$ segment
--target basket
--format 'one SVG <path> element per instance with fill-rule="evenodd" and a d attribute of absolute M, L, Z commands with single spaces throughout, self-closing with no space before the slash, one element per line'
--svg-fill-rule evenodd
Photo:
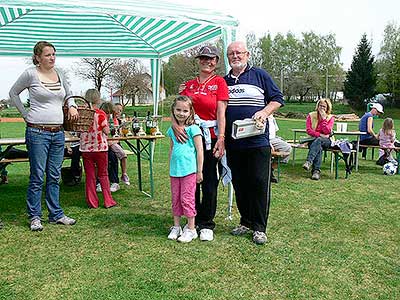
<path fill-rule="evenodd" d="M 69 131 L 82 132 L 87 131 L 93 122 L 95 111 L 91 106 L 91 104 L 84 98 L 80 96 L 70 96 L 65 99 L 63 108 L 64 116 L 64 121 L 63 126 L 65 131 Z M 76 120 L 68 120 L 68 100 L 71 98 L 78 99 L 84 102 L 85 106 L 79 105 L 77 109 L 80 117 Z"/>

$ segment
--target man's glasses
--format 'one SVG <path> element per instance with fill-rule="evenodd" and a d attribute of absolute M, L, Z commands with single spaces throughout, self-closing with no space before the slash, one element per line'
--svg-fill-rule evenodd
<path fill-rule="evenodd" d="M 226 54 L 230 57 L 235 57 L 233 56 L 242 57 L 246 54 L 247 54 L 247 51 L 237 51 L 235 52 L 229 52 Z"/>

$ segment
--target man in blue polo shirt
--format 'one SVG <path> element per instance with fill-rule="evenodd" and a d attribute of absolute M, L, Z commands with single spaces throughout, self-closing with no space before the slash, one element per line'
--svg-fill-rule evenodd
<path fill-rule="evenodd" d="M 267 118 L 283 104 L 283 95 L 270 76 L 266 71 L 248 65 L 249 53 L 244 42 L 236 41 L 228 46 L 227 54 L 229 63 L 232 69 L 225 77 L 229 90 L 229 101 L 226 113 L 226 147 L 228 163 L 232 172 L 232 181 L 236 197 L 237 206 L 241 216 L 240 225 L 232 230 L 232 235 L 243 235 L 253 231 L 253 241 L 257 244 L 263 244 L 267 242 L 266 231 L 270 201 L 270 176 L 271 150 L 269 140 Z M 234 140 L 231 136 L 233 121 L 252 118 L 259 122 L 266 124 L 265 134 Z"/>
<path fill-rule="evenodd" d="M 376 137 L 376 135 L 373 129 L 374 125 L 374 116 L 384 113 L 382 104 L 377 103 L 372 103 L 370 112 L 366 112 L 362 117 L 360 120 L 359 125 L 359 131 L 363 132 L 367 133 L 362 135 L 360 137 L 360 145 L 379 145 L 379 141 Z M 366 152 L 367 148 L 363 148 L 362 151 L 362 157 L 366 159 Z"/>

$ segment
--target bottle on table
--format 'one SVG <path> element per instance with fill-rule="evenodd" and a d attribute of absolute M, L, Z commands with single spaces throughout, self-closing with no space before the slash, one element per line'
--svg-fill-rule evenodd
<path fill-rule="evenodd" d="M 135 111 L 134 110 L 134 115 L 132 121 L 132 132 L 134 136 L 138 136 L 137 135 L 140 129 L 140 124 L 137 116 L 137 112 Z"/>
<path fill-rule="evenodd" d="M 152 120 L 150 116 L 150 111 L 148 111 L 147 114 L 145 122 L 145 131 L 147 135 L 150 135 L 151 133 L 152 124 Z"/>
<path fill-rule="evenodd" d="M 115 127 L 114 120 L 112 114 L 111 114 L 109 118 L 109 122 L 110 132 L 111 137 L 113 137 L 115 134 Z"/>

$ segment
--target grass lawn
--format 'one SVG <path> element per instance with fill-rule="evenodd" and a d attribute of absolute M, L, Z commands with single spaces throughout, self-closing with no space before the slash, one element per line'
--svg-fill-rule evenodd
<path fill-rule="evenodd" d="M 228 233 L 240 220 L 235 206 L 233 212 L 233 221 L 227 220 L 227 190 L 220 187 L 215 240 L 210 243 L 197 240 L 187 245 L 167 240 L 168 230 L 172 223 L 167 159 L 169 140 L 157 141 L 155 153 L 155 199 L 150 199 L 138 192 L 136 178 L 136 160 L 130 155 L 128 165 L 132 185 L 112 194 L 120 206 L 110 209 L 87 209 L 84 198 L 84 183 L 76 187 L 61 186 L 61 204 L 66 213 L 78 220 L 74 227 L 53 226 L 45 223 L 43 232 L 29 232 L 25 203 L 29 172 L 27 162 L 8 166 L 10 184 L 0 186 L 0 217 L 6 225 L 0 232 L 0 299 L 241 299 L 400 299 L 400 246 L 399 196 L 400 176 L 383 176 L 381 168 L 369 160 L 360 160 L 360 171 L 352 174 L 345 181 L 343 165 L 338 181 L 329 172 L 329 162 L 324 162 L 321 182 L 309 180 L 309 174 L 301 168 L 306 152 L 297 150 L 295 165 L 290 164 L 283 167 L 280 183 L 272 185 L 272 198 L 268 230 L 268 243 L 262 247 L 251 243 L 251 236 L 233 237 Z M 281 137 L 292 138 L 291 128 L 304 128 L 304 120 L 278 120 Z M 1 137 L 23 136 L 23 123 L 1 123 Z M 44 209 L 44 220 L 48 212 Z M 165 122 L 162 131 L 167 130 Z"/>

